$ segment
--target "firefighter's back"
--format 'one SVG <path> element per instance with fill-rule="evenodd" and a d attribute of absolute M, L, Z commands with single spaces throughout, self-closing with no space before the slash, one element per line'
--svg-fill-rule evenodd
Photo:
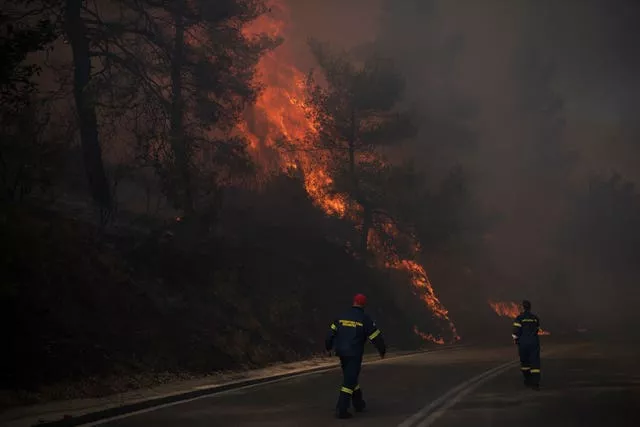
<path fill-rule="evenodd" d="M 517 321 L 521 326 L 521 333 L 519 337 L 520 343 L 525 344 L 537 344 L 539 341 L 538 333 L 539 329 L 539 321 L 538 317 L 534 314 L 530 312 L 525 312 L 518 316 Z"/>
<path fill-rule="evenodd" d="M 335 350 L 337 355 L 341 357 L 346 357 L 361 356 L 364 351 L 364 346 L 366 339 L 366 329 L 370 322 L 367 315 L 362 308 L 356 307 L 352 307 L 340 316 L 336 322 L 337 328 L 335 342 Z"/>

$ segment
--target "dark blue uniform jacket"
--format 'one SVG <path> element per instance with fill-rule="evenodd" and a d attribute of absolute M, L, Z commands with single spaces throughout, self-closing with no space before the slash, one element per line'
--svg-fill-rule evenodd
<path fill-rule="evenodd" d="M 371 341 L 382 356 L 386 351 L 386 346 L 381 332 L 377 327 L 375 323 L 364 311 L 362 307 L 352 307 L 332 323 L 328 332 L 325 344 L 328 351 L 335 347 L 336 356 L 343 357 L 362 357 L 364 350 L 364 346 L 367 339 Z"/>
<path fill-rule="evenodd" d="M 528 345 L 535 344 L 539 344 L 539 338 L 538 334 L 540 330 L 540 320 L 536 315 L 526 310 L 525 312 L 516 317 L 513 323 L 513 328 L 512 337 L 520 344 Z"/>

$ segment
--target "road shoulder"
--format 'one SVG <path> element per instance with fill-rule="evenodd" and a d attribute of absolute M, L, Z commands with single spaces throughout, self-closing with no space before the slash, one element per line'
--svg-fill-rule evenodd
<path fill-rule="evenodd" d="M 79 425 L 83 422 L 90 422 L 109 417 L 137 411 L 156 406 L 195 398 L 237 388 L 295 377 L 307 374 L 319 373 L 338 368 L 337 358 L 333 357 L 317 357 L 309 360 L 276 365 L 266 368 L 240 372 L 222 373 L 192 380 L 175 382 L 151 388 L 130 391 L 101 398 L 60 401 L 37 405 L 25 406 L 7 411 L 0 416 L 0 424 L 7 427 L 24 427 L 36 425 Z M 387 359 L 391 360 L 396 358 L 452 348 L 450 345 L 435 349 L 406 352 L 395 352 L 387 354 Z M 378 360 L 378 355 L 370 354 L 365 356 L 365 364 Z"/>

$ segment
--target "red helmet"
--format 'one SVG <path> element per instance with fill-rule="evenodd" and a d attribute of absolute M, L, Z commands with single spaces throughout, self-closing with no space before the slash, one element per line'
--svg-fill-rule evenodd
<path fill-rule="evenodd" d="M 359 293 L 355 295 L 353 299 L 353 305 L 356 306 L 360 306 L 362 307 L 366 305 L 367 299 L 365 295 L 361 293 Z"/>

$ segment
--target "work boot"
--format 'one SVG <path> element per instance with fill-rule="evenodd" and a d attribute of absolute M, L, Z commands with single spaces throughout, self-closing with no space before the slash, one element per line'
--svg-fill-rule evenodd
<path fill-rule="evenodd" d="M 336 405 L 336 414 L 337 418 L 349 418 L 352 416 L 348 411 L 352 403 L 351 395 L 341 391 L 338 401 Z"/>
<path fill-rule="evenodd" d="M 363 400 L 359 400 L 361 401 L 354 402 L 353 405 L 356 412 L 362 412 L 364 411 L 366 407 L 366 402 Z"/>
<path fill-rule="evenodd" d="M 348 419 L 353 417 L 353 415 L 347 411 L 344 412 L 336 411 L 336 418 L 341 419 Z"/>
<path fill-rule="evenodd" d="M 365 410 L 366 404 L 363 398 L 363 394 L 361 389 L 359 387 L 358 389 L 354 391 L 352 398 L 352 403 L 354 408 L 356 412 L 361 412 Z"/>

